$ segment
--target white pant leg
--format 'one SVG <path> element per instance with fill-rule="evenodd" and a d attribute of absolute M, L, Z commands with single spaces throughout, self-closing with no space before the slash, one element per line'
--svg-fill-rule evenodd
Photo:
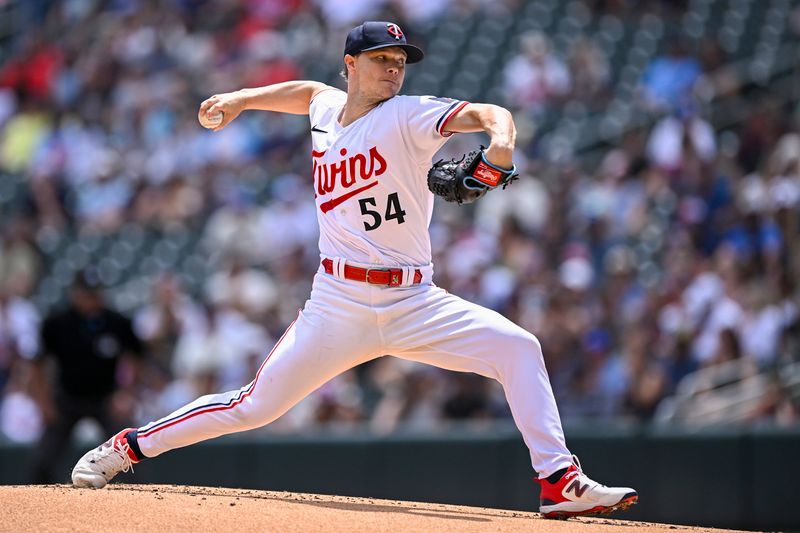
<path fill-rule="evenodd" d="M 451 370 L 472 372 L 495 379 L 502 385 L 514 419 L 530 452 L 532 465 L 541 478 L 573 463 L 566 445 L 560 419 L 539 342 L 536 337 L 498 313 L 462 299 L 434 286 L 421 287 L 417 294 L 394 303 L 389 309 L 392 317 L 383 329 L 390 353 L 401 358 L 425 363 Z"/>
<path fill-rule="evenodd" d="M 225 393 L 204 396 L 166 416 L 139 429 L 137 439 L 142 453 L 147 457 L 153 457 L 170 450 L 227 434 L 257 428 L 272 422 L 313 391 L 337 375 L 357 365 L 382 354 L 374 312 L 370 309 L 364 288 L 322 275 L 317 275 L 310 299 L 294 323 L 289 327 L 262 364 L 254 380 L 243 388 Z"/>

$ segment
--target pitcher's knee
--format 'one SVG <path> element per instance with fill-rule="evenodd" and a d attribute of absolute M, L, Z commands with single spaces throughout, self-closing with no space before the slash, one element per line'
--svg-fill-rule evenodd
<path fill-rule="evenodd" d="M 511 352 L 522 354 L 537 354 L 541 355 L 542 351 L 541 345 L 537 337 L 531 333 L 519 327 L 519 330 L 505 336 L 504 337 L 502 343 Z"/>
<path fill-rule="evenodd" d="M 527 343 L 529 352 L 534 353 L 537 357 L 542 358 L 542 347 L 540 342 L 536 336 L 528 332 Z"/>
<path fill-rule="evenodd" d="M 245 402 L 235 408 L 235 416 L 240 427 L 244 430 L 259 428 L 272 422 L 282 415 L 286 409 L 281 409 L 273 403 L 269 402 Z"/>
<path fill-rule="evenodd" d="M 527 366 L 533 364 L 538 366 L 544 364 L 541 344 L 537 338 L 532 334 L 525 332 L 525 335 L 516 335 L 504 342 L 505 360 L 510 367 L 517 367 L 521 365 Z"/>

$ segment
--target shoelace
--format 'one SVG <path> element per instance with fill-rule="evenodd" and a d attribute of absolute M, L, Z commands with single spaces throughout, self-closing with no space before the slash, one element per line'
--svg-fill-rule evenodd
<path fill-rule="evenodd" d="M 574 477 L 579 476 L 583 478 L 590 486 L 601 485 L 597 482 L 596 482 L 584 474 L 582 470 L 582 467 L 578 458 L 576 455 L 572 455 L 573 464 L 575 465 L 576 469 L 565 474 L 564 478 L 568 480 Z M 544 479 L 534 478 L 534 481 L 541 485 Z"/>
<path fill-rule="evenodd" d="M 122 443 L 118 445 L 112 440 L 109 445 L 111 449 L 106 453 L 103 452 L 102 447 L 98 449 L 95 455 L 95 462 L 105 471 L 113 470 L 115 474 L 119 472 L 133 472 L 133 464 L 129 454 L 130 446 L 126 443 Z"/>
<path fill-rule="evenodd" d="M 565 479 L 569 479 L 573 477 L 583 475 L 581 464 L 576 455 L 572 455 L 573 464 L 576 466 L 577 470 L 569 472 L 565 475 Z"/>
<path fill-rule="evenodd" d="M 590 486 L 601 486 L 605 487 L 606 486 L 601 484 L 593 480 L 587 476 L 583 472 L 582 467 L 578 458 L 576 455 L 572 455 L 573 463 L 576 467 L 578 471 L 573 471 L 572 473 L 579 476 Z"/>

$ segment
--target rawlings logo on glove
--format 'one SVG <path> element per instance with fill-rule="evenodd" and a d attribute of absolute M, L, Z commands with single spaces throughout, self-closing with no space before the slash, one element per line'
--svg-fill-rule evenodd
<path fill-rule="evenodd" d="M 428 186 L 430 191 L 450 202 L 465 203 L 471 203 L 480 198 L 490 190 L 502 185 L 503 189 L 519 177 L 513 164 L 511 169 L 503 169 L 488 162 L 485 157 L 483 145 L 481 148 L 463 156 L 459 161 L 454 159 L 447 161 L 441 160 L 435 163 L 428 172 Z"/>

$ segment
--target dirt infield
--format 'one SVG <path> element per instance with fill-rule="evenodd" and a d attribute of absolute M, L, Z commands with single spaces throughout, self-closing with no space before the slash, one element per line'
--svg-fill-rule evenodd
<path fill-rule="evenodd" d="M 600 518 L 588 518 L 553 521 L 540 518 L 538 514 L 484 508 L 281 492 L 184 486 L 114 484 L 103 490 L 75 489 L 65 485 L 0 487 L 0 532 L 101 531 L 249 531 L 290 533 L 323 532 L 479 532 L 577 532 L 698 531 L 723 531 Z"/>

